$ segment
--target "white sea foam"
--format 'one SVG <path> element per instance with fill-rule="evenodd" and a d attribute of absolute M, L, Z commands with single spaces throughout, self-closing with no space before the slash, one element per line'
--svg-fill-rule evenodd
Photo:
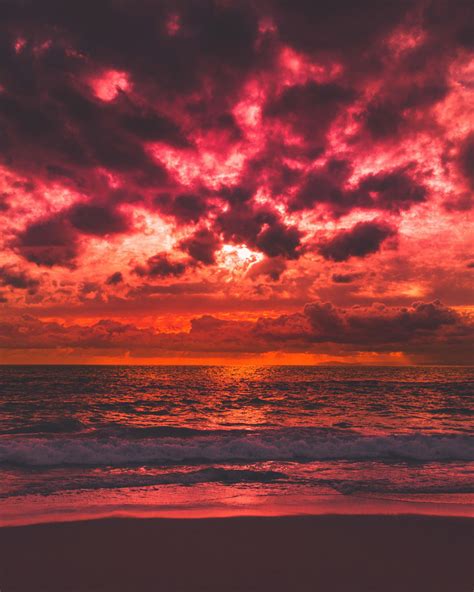
<path fill-rule="evenodd" d="M 87 436 L 55 436 L 46 438 L 22 436 L 3 437 L 0 441 L 0 463 L 24 466 L 64 466 L 70 465 L 93 466 L 184 463 L 213 463 L 220 462 L 282 460 L 305 461 L 338 459 L 357 460 L 361 459 L 422 461 L 474 461 L 473 438 L 465 435 L 420 434 L 422 433 L 371 436 L 338 431 L 298 428 L 293 429 L 265 430 L 258 432 L 224 432 L 197 434 L 185 437 L 179 436 L 133 438 L 115 435 L 105 437 Z"/>

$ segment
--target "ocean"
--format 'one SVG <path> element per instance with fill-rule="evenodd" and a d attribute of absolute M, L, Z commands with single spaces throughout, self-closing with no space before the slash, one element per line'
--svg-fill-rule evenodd
<path fill-rule="evenodd" d="M 474 367 L 322 367 L 268 366 L 264 367 L 190 366 L 5 366 L 0 367 L 0 524 L 100 515 L 237 515 L 257 513 L 315 513 L 343 508 L 364 509 L 390 500 L 400 512 L 414 503 L 434 514 L 441 508 L 451 508 L 454 513 L 469 514 L 474 491 L 473 401 Z"/>

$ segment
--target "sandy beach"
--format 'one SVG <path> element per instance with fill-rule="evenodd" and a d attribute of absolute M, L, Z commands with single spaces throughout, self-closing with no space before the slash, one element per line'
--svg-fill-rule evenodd
<path fill-rule="evenodd" d="M 471 592 L 473 579 L 474 523 L 471 519 L 421 516 L 301 516 L 296 517 L 205 519 L 146 519 L 118 518 L 0 528 L 0 589 L 4 592 L 92 592 L 107 591 L 219 592 L 310 591 L 333 592 Z"/>

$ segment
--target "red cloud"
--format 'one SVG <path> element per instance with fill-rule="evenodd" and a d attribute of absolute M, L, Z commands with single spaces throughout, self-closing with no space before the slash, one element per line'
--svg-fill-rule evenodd
<path fill-rule="evenodd" d="M 359 222 L 353 228 L 340 232 L 327 241 L 319 244 L 319 251 L 324 258 L 338 262 L 347 260 L 351 257 L 365 257 L 378 251 L 384 241 L 396 234 L 396 230 L 386 223 L 375 220 L 368 222 Z"/>
<path fill-rule="evenodd" d="M 424 355 L 426 361 L 436 361 L 451 350 L 450 360 L 467 364 L 470 358 L 465 353 L 474 339 L 474 326 L 471 321 L 438 302 L 414 304 L 410 307 L 388 307 L 381 305 L 365 308 L 341 309 L 327 303 L 314 302 L 306 305 L 303 312 L 272 318 L 261 318 L 254 322 L 222 320 L 209 315 L 193 319 L 189 333 L 165 333 L 108 320 L 103 320 L 91 326 L 63 326 L 55 322 L 43 322 L 30 316 L 2 322 L 0 326 L 0 347 L 22 349 L 47 349 L 67 346 L 84 350 L 90 349 L 123 350 L 144 354 L 149 357 L 165 355 L 175 352 L 193 353 L 199 356 L 230 353 L 259 353 L 284 349 L 294 352 L 338 352 L 340 356 L 346 352 L 405 352 L 409 354 Z"/>
<path fill-rule="evenodd" d="M 424 332 L 462 344 L 458 320 L 424 330 L 420 308 L 400 308 L 415 299 L 447 301 L 447 305 L 472 306 L 466 265 L 472 258 L 470 217 L 473 202 L 474 174 L 472 36 L 473 7 L 466 3 L 457 11 L 448 0 L 382 3 L 378 0 L 360 0 L 355 14 L 353 1 L 270 0 L 266 2 L 211 1 L 198 6 L 194 1 L 150 3 L 144 0 L 93 4 L 52 0 L 17 2 L 11 0 L 1 22 L 0 125 L 1 318 L 16 315 L 28 334 L 34 323 L 20 316 L 33 311 L 45 318 L 67 319 L 72 326 L 76 315 L 100 314 L 114 320 L 131 310 L 140 328 L 150 322 L 145 309 L 187 311 L 178 324 L 189 322 L 189 312 L 236 315 L 237 325 L 207 320 L 206 331 L 216 333 L 216 348 L 266 351 L 282 342 L 286 347 L 313 348 L 318 341 L 316 325 L 336 343 L 352 348 L 365 334 L 368 349 L 379 347 L 378 330 L 397 342 L 425 348 Z M 150 348 L 206 348 L 195 323 L 190 334 L 166 338 L 152 330 L 117 327 L 106 322 L 83 331 L 48 324 L 52 342 L 123 344 L 122 331 Z M 344 309 L 316 308 L 294 313 L 305 302 L 327 296 Z M 370 308 L 380 299 L 396 307 L 389 313 Z M 437 304 L 429 318 L 450 318 Z M 262 311 L 262 319 L 255 323 L 256 310 Z M 356 313 L 353 305 L 368 307 Z"/>

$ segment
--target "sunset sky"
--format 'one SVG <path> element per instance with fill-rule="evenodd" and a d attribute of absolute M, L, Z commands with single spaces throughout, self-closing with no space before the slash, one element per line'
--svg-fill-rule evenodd
<path fill-rule="evenodd" d="M 122 1 L 2 0 L 0 8 L 0 361 L 6 363 L 353 363 L 381 364 L 472 363 L 474 246 L 471 215 L 474 190 L 474 3 L 469 1 L 275 0 Z"/>

